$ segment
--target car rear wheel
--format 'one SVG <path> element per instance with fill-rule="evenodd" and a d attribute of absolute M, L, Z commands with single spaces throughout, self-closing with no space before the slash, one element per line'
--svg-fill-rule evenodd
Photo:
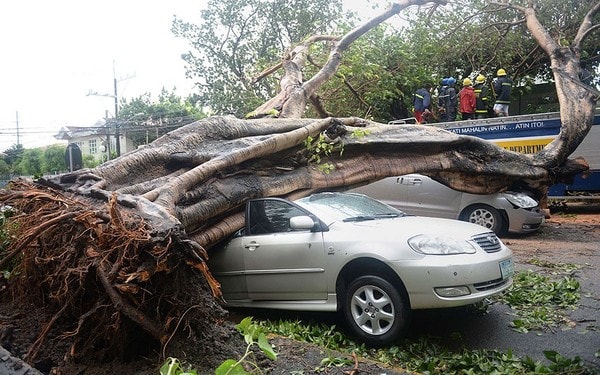
<path fill-rule="evenodd" d="M 461 215 L 462 220 L 480 225 L 494 231 L 497 235 L 502 235 L 507 231 L 508 223 L 504 219 L 501 213 L 496 209 L 490 206 L 482 204 L 478 204 L 466 208 Z"/>
<path fill-rule="evenodd" d="M 355 280 L 348 286 L 344 303 L 344 315 L 351 331 L 364 343 L 371 346 L 381 346 L 389 344 L 399 337 L 406 326 L 409 312 L 408 305 L 399 291 L 388 281 L 378 276 L 364 276 Z"/>

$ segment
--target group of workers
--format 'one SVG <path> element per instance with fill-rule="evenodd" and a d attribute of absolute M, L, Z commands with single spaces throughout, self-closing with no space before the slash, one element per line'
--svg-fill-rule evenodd
<path fill-rule="evenodd" d="M 512 82 L 504 69 L 499 69 L 496 75 L 497 77 L 490 86 L 492 90 L 491 96 L 486 81 L 486 77 L 480 74 L 476 76 L 474 84 L 470 77 L 463 78 L 461 90 L 457 92 L 456 86 L 457 80 L 452 77 L 443 78 L 437 90 L 437 112 L 439 116 L 435 116 L 432 104 L 432 87 L 430 83 L 416 91 L 413 98 L 414 114 L 417 123 L 425 123 L 434 121 L 447 122 L 456 120 L 459 112 L 462 120 L 486 118 L 490 116 L 508 116 L 509 112 L 510 97 Z M 494 102 L 493 107 L 489 107 L 492 100 Z"/>

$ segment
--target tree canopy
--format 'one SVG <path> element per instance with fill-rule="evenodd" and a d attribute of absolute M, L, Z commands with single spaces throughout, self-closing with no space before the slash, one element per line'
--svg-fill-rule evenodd
<path fill-rule="evenodd" d="M 278 91 L 277 80 L 273 78 L 254 83 L 253 78 L 265 67 L 277 62 L 282 51 L 312 34 L 332 31 L 341 15 L 341 1 L 276 0 L 272 1 L 250 0 L 234 0 L 226 1 L 210 0 L 201 12 L 200 24 L 196 24 L 180 19 L 174 21 L 173 28 L 174 34 L 189 40 L 192 50 L 182 56 L 188 65 L 187 75 L 197 83 L 200 103 L 208 107 L 216 114 L 231 114 L 242 117 Z"/>
<path fill-rule="evenodd" d="M 353 43 L 345 53 L 336 75 L 320 88 L 312 105 L 307 108 L 306 117 L 346 116 L 353 115 L 384 122 L 408 112 L 413 92 L 427 82 L 435 84 L 446 75 L 459 79 L 481 73 L 492 78 L 498 68 L 504 68 L 523 88 L 514 92 L 521 92 L 540 80 L 553 80 L 548 56 L 532 38 L 519 13 L 502 3 L 473 0 L 465 4 L 420 7 L 400 15 L 402 21 L 378 26 Z M 217 114 L 231 114 L 242 117 L 275 94 L 281 73 L 261 76 L 260 81 L 253 80 L 261 72 L 278 66 L 282 53 L 302 43 L 307 36 L 313 34 L 326 35 L 349 30 L 357 24 L 358 16 L 342 17 L 340 3 L 334 3 L 333 10 L 323 13 L 328 3 L 293 4 L 258 1 L 246 2 L 243 7 L 234 0 L 209 5 L 202 11 L 203 21 L 198 25 L 178 19 L 174 24 L 174 32 L 189 41 L 192 49 L 184 58 L 188 65 L 188 75 L 197 80 L 202 102 Z M 594 2 L 590 0 L 580 2 L 549 0 L 536 5 L 536 13 L 552 37 L 566 47 L 577 33 L 579 22 Z M 305 76 L 312 76 L 328 57 L 330 40 L 312 44 L 304 70 Z M 580 56 L 592 66 L 600 64 L 600 36 L 593 32 L 581 47 Z M 295 20 L 294 34 L 282 27 L 291 18 Z M 276 5 L 280 14 L 272 19 L 272 11 L 263 11 Z M 292 16 L 287 9 L 306 9 L 302 14 Z M 308 12 L 318 12 L 324 16 L 308 16 Z M 278 26 L 271 28 L 272 21 Z"/>
<path fill-rule="evenodd" d="M 118 122 L 122 130 L 126 132 L 129 138 L 133 140 L 135 147 L 149 143 L 172 130 L 200 119 L 206 116 L 198 105 L 197 100 L 194 95 L 188 97 L 184 99 L 176 94 L 175 89 L 170 92 L 163 88 L 156 101 L 153 100 L 150 93 L 146 93 L 135 98 L 128 99 L 123 98 L 120 105 L 119 116 Z"/>

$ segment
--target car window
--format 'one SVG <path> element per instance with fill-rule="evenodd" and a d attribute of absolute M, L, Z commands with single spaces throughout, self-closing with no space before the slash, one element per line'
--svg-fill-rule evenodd
<path fill-rule="evenodd" d="M 404 213 L 392 207 L 363 195 L 357 194 L 325 193 L 313 195 L 309 197 L 301 199 L 296 202 L 312 211 L 319 212 L 324 214 L 337 220 L 351 221 L 370 220 L 393 217 L 404 216 Z"/>
<path fill-rule="evenodd" d="M 306 213 L 297 207 L 288 202 L 277 200 L 258 200 L 249 202 L 249 235 L 286 232 L 290 231 L 290 220 L 292 217 L 306 215 Z"/>

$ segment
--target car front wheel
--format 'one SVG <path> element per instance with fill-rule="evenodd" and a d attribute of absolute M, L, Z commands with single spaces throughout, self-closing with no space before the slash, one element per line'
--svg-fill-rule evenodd
<path fill-rule="evenodd" d="M 406 326 L 409 312 L 408 305 L 398 290 L 386 280 L 377 276 L 364 276 L 355 280 L 348 286 L 344 306 L 344 315 L 351 331 L 364 343 L 371 346 L 381 346 L 389 344 L 399 337 Z"/>
<path fill-rule="evenodd" d="M 493 231 L 499 235 L 503 235 L 507 230 L 507 224 L 499 211 L 493 207 L 481 204 L 468 207 L 462 214 L 461 217 L 462 220 L 480 225 Z"/>

